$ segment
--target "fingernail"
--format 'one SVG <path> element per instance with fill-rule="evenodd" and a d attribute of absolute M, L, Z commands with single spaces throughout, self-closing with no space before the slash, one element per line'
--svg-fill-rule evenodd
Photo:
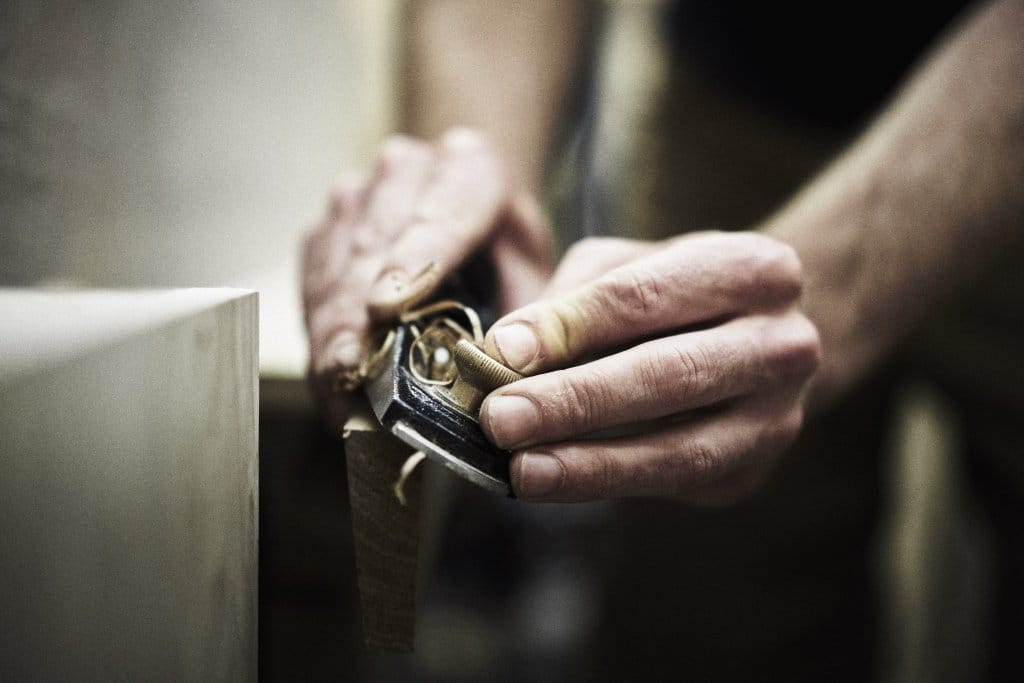
<path fill-rule="evenodd" d="M 485 401 L 483 408 L 487 425 L 496 444 L 500 447 L 509 449 L 521 444 L 531 437 L 538 429 L 540 420 L 536 406 L 532 401 L 521 396 L 512 395 L 493 396 Z"/>
<path fill-rule="evenodd" d="M 378 303 L 391 302 L 403 298 L 409 287 L 409 277 L 404 271 L 395 269 L 382 274 L 373 285 L 370 290 L 368 299 L 372 303 Z"/>
<path fill-rule="evenodd" d="M 373 286 L 370 291 L 368 303 L 371 314 L 380 319 L 392 317 L 422 302 L 437 286 L 441 277 L 441 272 L 436 262 L 431 261 L 421 270 L 410 278 L 404 270 L 394 269 L 383 274 Z"/>
<path fill-rule="evenodd" d="M 561 488 L 565 475 L 565 471 L 561 461 L 554 457 L 543 453 L 527 453 L 520 456 L 519 460 L 518 475 L 515 482 L 515 488 L 520 499 L 533 499 L 548 496 L 556 492 Z"/>
<path fill-rule="evenodd" d="M 534 360 L 539 351 L 539 343 L 537 337 L 531 328 L 523 324 L 516 323 L 497 328 L 493 332 L 493 340 L 506 365 L 517 371 L 522 371 Z"/>

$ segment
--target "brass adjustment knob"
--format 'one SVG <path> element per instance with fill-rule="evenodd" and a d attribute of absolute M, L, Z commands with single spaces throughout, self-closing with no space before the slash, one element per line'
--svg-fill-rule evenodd
<path fill-rule="evenodd" d="M 451 397 L 454 401 L 473 415 L 477 414 L 484 397 L 493 390 L 523 378 L 523 376 L 500 363 L 486 354 L 482 348 L 466 339 L 460 339 L 453 348 L 453 357 L 458 370 L 458 376 L 450 390 Z"/>

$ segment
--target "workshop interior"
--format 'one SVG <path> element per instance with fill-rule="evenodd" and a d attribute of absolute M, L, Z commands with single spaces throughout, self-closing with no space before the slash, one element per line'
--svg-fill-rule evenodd
<path fill-rule="evenodd" d="M 304 251 L 342 176 L 372 177 L 382 143 L 405 126 L 411 101 L 410 26 L 424 7 L 444 6 L 431 45 L 458 66 L 452 81 L 486 77 L 492 67 L 442 37 L 479 31 L 480 6 L 524 17 L 537 2 L 472 3 L 464 24 L 456 2 L 381 0 L 94 2 L 5 0 L 0 12 L 0 680 L 335 681 L 969 681 L 1014 680 L 1024 629 L 1022 602 L 1024 479 L 1019 384 L 994 400 L 959 401 L 970 389 L 1013 384 L 1016 346 L 984 317 L 998 299 L 967 305 L 991 346 L 944 319 L 925 320 L 849 392 L 806 419 L 798 441 L 772 468 L 767 486 L 732 504 L 701 506 L 671 495 L 541 503 L 517 499 L 512 455 L 480 426 L 484 397 L 525 377 L 487 353 L 486 332 L 500 317 L 498 267 L 485 246 L 428 294 L 378 322 L 354 375 L 333 377 L 329 391 L 354 396 L 343 421 L 327 408 L 311 359 L 303 301 Z M 552 228 L 555 263 L 582 239 L 670 240 L 687 230 L 743 230 L 767 220 L 853 144 L 936 44 L 985 11 L 1017 3 L 937 3 L 929 9 L 875 2 L 837 8 L 808 3 L 591 0 L 581 3 L 582 33 L 544 162 L 539 201 Z M 1020 320 L 1019 274 L 993 267 L 978 276 L 999 284 L 1001 325 Z M 964 349 L 983 358 L 945 374 L 931 370 Z M 529 40 L 502 46 L 507 54 L 540 54 L 547 46 Z M 986 443 L 977 425 L 1005 427 L 1003 441 Z M 974 455 L 979 444 L 996 443 L 997 465 Z M 524 79 L 521 115 L 528 117 L 535 81 Z"/>

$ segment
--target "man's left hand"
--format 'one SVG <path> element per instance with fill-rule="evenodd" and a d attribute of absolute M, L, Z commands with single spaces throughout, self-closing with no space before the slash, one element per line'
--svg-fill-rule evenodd
<path fill-rule="evenodd" d="M 758 233 L 698 233 L 655 244 L 625 240 L 590 239 L 576 245 L 562 261 L 544 298 L 502 318 L 486 335 L 486 351 L 528 377 L 489 394 L 481 410 L 481 425 L 495 444 L 516 452 L 510 468 L 516 494 L 524 500 L 573 501 L 639 495 L 680 495 L 695 502 L 724 503 L 749 492 L 766 475 L 775 456 L 792 442 L 803 425 L 802 397 L 822 355 L 816 327 L 800 312 L 801 265 L 793 249 Z"/>

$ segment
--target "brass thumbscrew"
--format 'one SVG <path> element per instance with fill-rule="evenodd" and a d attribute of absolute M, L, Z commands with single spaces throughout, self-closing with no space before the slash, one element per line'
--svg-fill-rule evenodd
<path fill-rule="evenodd" d="M 521 379 L 524 377 L 486 354 L 480 346 L 466 339 L 460 339 L 453 348 L 453 357 L 458 370 L 458 375 L 449 392 L 453 400 L 473 415 L 478 414 L 483 398 L 493 390 Z"/>

